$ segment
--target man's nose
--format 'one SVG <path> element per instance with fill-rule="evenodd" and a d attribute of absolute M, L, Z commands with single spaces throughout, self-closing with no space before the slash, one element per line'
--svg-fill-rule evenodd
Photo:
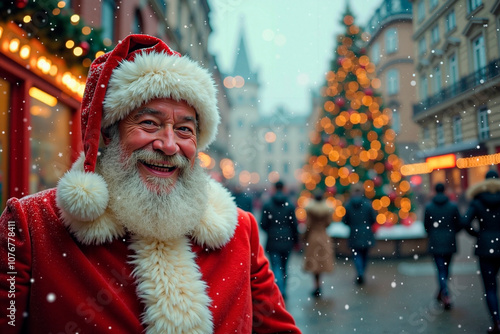
<path fill-rule="evenodd" d="M 162 152 L 167 155 L 173 155 L 177 153 L 179 149 L 176 139 L 174 130 L 172 126 L 168 126 L 163 128 L 158 131 L 155 139 L 152 144 L 154 150 L 158 150 Z"/>

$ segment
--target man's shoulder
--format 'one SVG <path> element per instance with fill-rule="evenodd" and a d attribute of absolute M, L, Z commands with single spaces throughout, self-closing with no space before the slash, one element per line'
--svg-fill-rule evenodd
<path fill-rule="evenodd" d="M 244 230 L 248 232 L 251 232 L 252 229 L 257 228 L 258 230 L 258 227 L 255 216 L 250 212 L 244 210 L 240 208 L 237 209 L 238 217 L 238 221 L 237 225 L 236 230 L 242 232 L 240 231 Z"/>
<path fill-rule="evenodd" d="M 36 206 L 51 206 L 56 205 L 55 202 L 56 192 L 56 188 L 52 188 L 45 190 L 19 198 L 14 197 L 10 198 L 7 202 L 7 206 L 15 203 L 20 205 L 25 208 Z"/>
<path fill-rule="evenodd" d="M 25 215 L 28 220 L 38 214 L 45 216 L 43 217 L 53 216 L 54 218 L 58 217 L 58 211 L 56 201 L 56 191 L 55 187 L 50 189 L 31 194 L 18 199 L 14 197 L 9 199 L 6 204 L 6 211 L 10 211 L 17 215 Z"/>

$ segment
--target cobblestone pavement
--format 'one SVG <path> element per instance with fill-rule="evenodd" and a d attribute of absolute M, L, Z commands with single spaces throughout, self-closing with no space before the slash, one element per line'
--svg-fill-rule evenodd
<path fill-rule="evenodd" d="M 337 259 L 334 272 L 323 276 L 323 294 L 321 298 L 312 297 L 313 277 L 301 270 L 301 253 L 294 253 L 289 264 L 288 297 L 286 305 L 304 334 L 315 333 L 396 333 L 423 333 L 436 334 L 459 333 L 485 333 L 490 323 L 487 309 L 483 297 L 482 286 L 475 257 L 472 254 L 473 240 L 462 231 L 459 236 L 459 253 L 454 257 L 451 270 L 450 292 L 453 303 L 453 309 L 445 312 L 435 299 L 437 286 L 433 259 L 429 256 L 405 259 L 380 259 L 371 261 L 367 269 L 366 282 L 362 287 L 354 284 L 355 271 L 351 259 Z"/>

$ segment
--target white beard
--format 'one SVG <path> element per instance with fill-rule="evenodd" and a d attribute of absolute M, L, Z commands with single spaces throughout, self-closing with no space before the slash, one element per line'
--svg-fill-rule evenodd
<path fill-rule="evenodd" d="M 122 151 L 117 133 L 100 156 L 96 167 L 98 172 L 107 181 L 110 198 L 108 206 L 118 222 L 134 235 L 143 238 L 151 238 L 163 241 L 174 239 L 190 234 L 204 216 L 208 201 L 207 187 L 208 177 L 197 160 L 192 168 L 186 158 L 178 155 L 173 159 L 177 164 L 181 164 L 177 181 L 172 186 L 172 179 L 149 177 L 147 181 L 155 185 L 156 191 L 150 190 L 138 171 L 137 162 L 138 156 L 151 156 L 155 152 L 145 151 L 134 152 L 126 161 L 122 161 Z M 160 160 L 167 160 L 162 154 Z"/>

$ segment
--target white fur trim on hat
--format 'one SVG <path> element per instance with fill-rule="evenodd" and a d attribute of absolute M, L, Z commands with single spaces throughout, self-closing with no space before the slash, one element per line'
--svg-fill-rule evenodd
<path fill-rule="evenodd" d="M 124 61 L 114 70 L 110 79 L 103 105 L 104 113 L 101 127 L 105 128 L 124 118 L 133 110 L 155 98 L 171 98 L 178 101 L 184 100 L 196 110 L 199 124 L 198 148 L 203 151 L 215 138 L 220 118 L 217 106 L 215 83 L 208 71 L 186 57 L 170 56 L 165 53 L 152 53 L 142 52 L 129 61 Z"/>

